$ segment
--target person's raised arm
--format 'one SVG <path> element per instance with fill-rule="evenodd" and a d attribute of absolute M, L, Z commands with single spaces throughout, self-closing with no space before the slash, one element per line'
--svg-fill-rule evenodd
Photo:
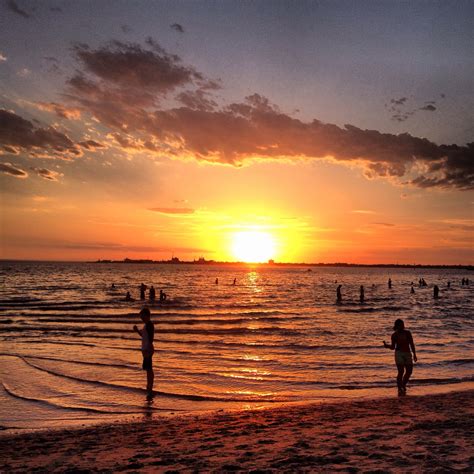
<path fill-rule="evenodd" d="M 415 362 L 417 362 L 417 358 L 415 346 L 411 332 L 409 332 L 409 345 L 411 349 L 413 354 L 413 358 Z"/>
<path fill-rule="evenodd" d="M 391 339 L 391 343 L 390 345 L 383 341 L 384 347 L 388 349 L 393 350 L 395 349 L 395 334 L 392 334 Z"/>

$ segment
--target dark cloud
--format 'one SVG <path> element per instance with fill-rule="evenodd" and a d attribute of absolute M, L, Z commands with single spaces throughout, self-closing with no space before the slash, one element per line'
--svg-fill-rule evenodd
<path fill-rule="evenodd" d="M 52 12 L 58 13 L 62 13 L 63 11 L 61 7 L 57 6 L 53 6 L 48 9 Z"/>
<path fill-rule="evenodd" d="M 33 168 L 29 168 L 44 179 L 51 181 L 58 181 L 58 179 L 61 175 L 60 173 L 45 168 L 41 168 L 31 167 Z"/>
<path fill-rule="evenodd" d="M 11 11 L 18 15 L 28 19 L 32 17 L 32 15 L 23 9 L 19 7 L 16 1 L 14 0 L 6 0 L 5 3 L 6 7 Z"/>
<path fill-rule="evenodd" d="M 435 106 L 430 103 L 430 104 L 424 106 L 420 108 L 420 110 L 429 111 L 435 111 L 438 109 Z"/>
<path fill-rule="evenodd" d="M 243 101 L 219 107 L 211 92 L 221 87 L 218 82 L 210 80 L 190 66 L 183 65 L 178 56 L 169 54 L 152 38 L 148 38 L 145 46 L 114 41 L 104 46 L 93 49 L 85 45 L 77 45 L 74 49 L 80 68 L 67 84 L 66 100 L 93 115 L 102 126 L 108 128 L 117 146 L 125 150 L 155 153 L 177 159 L 182 158 L 239 166 L 251 160 L 280 160 L 329 159 L 344 164 L 355 164 L 363 167 L 368 178 L 385 177 L 422 187 L 436 186 L 469 189 L 473 186 L 472 167 L 471 146 L 440 146 L 428 140 L 405 133 L 396 135 L 372 130 L 364 130 L 351 125 L 340 126 L 324 123 L 316 119 L 306 122 L 283 112 L 262 95 L 252 94 Z M 172 108 L 164 107 L 164 98 L 169 99 L 172 93 L 181 106 Z M 397 120 L 402 121 L 411 116 L 415 111 L 393 112 Z M 407 100 L 406 96 L 393 100 L 391 107 L 403 107 Z"/>
<path fill-rule="evenodd" d="M 46 128 L 36 127 L 32 122 L 21 117 L 13 112 L 8 111 L 4 109 L 0 109 L 0 147 L 9 147 L 17 148 L 29 151 L 30 155 L 38 155 L 46 151 L 57 157 L 80 156 L 81 152 L 80 148 L 66 135 L 52 127 Z"/>
<path fill-rule="evenodd" d="M 121 31 L 125 34 L 132 32 L 132 28 L 128 25 L 126 24 L 122 24 L 120 27 Z"/>
<path fill-rule="evenodd" d="M 12 164 L 7 162 L 8 163 L 0 163 L 0 172 L 17 178 L 26 178 L 28 177 L 28 173 L 22 169 L 18 168 Z"/>
<path fill-rule="evenodd" d="M 201 90 L 195 91 L 184 91 L 177 95 L 176 99 L 188 108 L 197 110 L 212 111 L 217 107 L 217 103 L 213 99 L 209 97 L 205 91 Z"/>
<path fill-rule="evenodd" d="M 405 102 L 409 99 L 406 97 L 401 97 L 403 98 L 396 99 L 392 99 L 391 98 L 390 103 L 397 105 L 401 105 L 405 104 Z"/>
<path fill-rule="evenodd" d="M 179 33 L 183 34 L 185 30 L 184 29 L 182 25 L 178 23 L 173 23 L 175 24 L 171 24 L 170 27 Z"/>
<path fill-rule="evenodd" d="M 148 43 L 154 50 L 144 49 L 139 45 L 114 41 L 103 47 L 92 49 L 88 46 L 83 44 L 74 47 L 75 56 L 80 60 L 85 72 L 91 73 L 100 79 L 121 88 L 140 88 L 155 93 L 166 93 L 202 77 L 194 68 L 181 65 L 180 57 L 174 55 L 170 55 L 149 37 Z"/>
<path fill-rule="evenodd" d="M 148 210 L 164 214 L 179 215 L 187 215 L 192 214 L 196 211 L 195 210 L 191 208 L 172 208 L 162 207 L 159 207 L 155 208 L 149 208 Z"/>
<path fill-rule="evenodd" d="M 79 142 L 79 145 L 86 149 L 90 151 L 94 151 L 98 149 L 102 149 L 107 147 L 103 144 L 93 140 L 87 140 L 85 141 Z"/>

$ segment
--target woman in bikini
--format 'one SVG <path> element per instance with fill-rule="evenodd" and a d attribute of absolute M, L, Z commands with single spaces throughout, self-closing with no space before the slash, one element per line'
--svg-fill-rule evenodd
<path fill-rule="evenodd" d="M 413 370 L 413 361 L 417 362 L 416 350 L 411 332 L 405 329 L 403 320 L 397 319 L 394 325 L 394 332 L 391 337 L 391 343 L 390 345 L 383 341 L 384 347 L 395 351 L 395 360 L 398 370 L 397 383 L 399 394 L 406 394 L 406 387 Z"/>

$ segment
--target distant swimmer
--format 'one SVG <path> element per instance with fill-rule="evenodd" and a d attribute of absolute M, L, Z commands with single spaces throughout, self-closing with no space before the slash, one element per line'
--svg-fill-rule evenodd
<path fill-rule="evenodd" d="M 131 296 L 130 291 L 127 291 L 125 298 L 125 301 L 135 301 Z"/>
<path fill-rule="evenodd" d="M 390 277 L 388 280 L 388 288 L 391 289 L 392 287 L 392 281 Z"/>
<path fill-rule="evenodd" d="M 342 300 L 341 289 L 342 285 L 340 285 L 342 284 L 338 285 L 336 292 L 337 296 L 337 302 L 341 302 Z"/>
<path fill-rule="evenodd" d="M 365 299 L 365 296 L 364 287 L 362 284 L 360 287 L 360 302 L 363 303 Z"/>
<path fill-rule="evenodd" d="M 116 288 L 114 282 L 113 284 L 112 282 L 111 289 L 115 289 Z"/>
<path fill-rule="evenodd" d="M 147 373 L 147 397 L 151 398 L 153 394 L 154 374 L 152 363 L 152 357 L 154 353 L 154 325 L 151 319 L 151 314 L 149 308 L 145 307 L 140 311 L 139 315 L 144 324 L 143 328 L 139 329 L 135 324 L 132 329 L 141 336 L 142 340 L 141 348 L 143 357 L 142 367 Z"/>
<path fill-rule="evenodd" d="M 145 299 L 145 292 L 147 288 L 147 286 L 145 284 L 141 283 L 140 288 L 140 299 L 143 300 Z"/>
<path fill-rule="evenodd" d="M 422 278 L 422 286 L 425 287 L 427 286 L 427 284 L 424 278 Z"/>
<path fill-rule="evenodd" d="M 150 301 L 155 301 L 156 296 L 156 292 L 153 286 L 151 286 L 149 292 L 149 297 Z"/>
<path fill-rule="evenodd" d="M 413 370 L 413 361 L 417 362 L 416 350 L 411 332 L 405 329 L 403 320 L 397 319 L 394 325 L 394 332 L 391 337 L 391 343 L 390 345 L 383 341 L 384 347 L 395 351 L 395 360 L 398 372 L 397 377 L 397 383 L 399 396 L 406 394 L 406 386 L 409 380 Z"/>
<path fill-rule="evenodd" d="M 159 299 L 161 303 L 162 302 L 164 301 L 168 298 L 167 297 L 166 293 L 162 292 L 164 291 L 160 289 Z"/>
<path fill-rule="evenodd" d="M 414 287 L 412 282 L 411 289 L 410 293 L 413 294 L 415 293 Z"/>
<path fill-rule="evenodd" d="M 433 295 L 435 299 L 439 298 L 439 289 L 438 285 L 434 285 L 433 290 Z"/>
<path fill-rule="evenodd" d="M 215 283 L 217 286 L 218 282 L 218 278 L 215 279 Z"/>
<path fill-rule="evenodd" d="M 233 283 L 234 287 L 236 284 L 236 278 L 234 278 Z"/>
<path fill-rule="evenodd" d="M 449 290 L 451 286 L 451 282 L 449 280 L 447 283 L 447 287 Z"/>
<path fill-rule="evenodd" d="M 469 283 L 470 283 L 468 278 L 466 278 L 465 281 L 465 285 L 469 285 Z"/>

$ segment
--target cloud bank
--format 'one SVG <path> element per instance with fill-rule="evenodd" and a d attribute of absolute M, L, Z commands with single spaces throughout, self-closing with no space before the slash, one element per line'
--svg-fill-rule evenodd
<path fill-rule="evenodd" d="M 329 159 L 341 164 L 361 166 L 368 178 L 384 177 L 423 188 L 474 189 L 474 145 L 438 145 L 426 139 L 413 136 L 408 133 L 393 134 L 359 128 L 350 124 L 342 126 L 325 123 L 317 119 L 307 122 L 294 118 L 259 94 L 250 95 L 240 102 L 222 105 L 214 95 L 220 88 L 219 82 L 211 80 L 192 66 L 184 64 L 178 56 L 169 53 L 150 37 L 144 45 L 114 41 L 95 48 L 82 44 L 74 46 L 73 51 L 77 61 L 77 71 L 67 82 L 63 97 L 66 104 L 51 103 L 42 107 L 66 118 L 76 118 L 88 113 L 108 132 L 106 137 L 113 140 L 114 146 L 128 152 L 137 151 L 180 159 L 193 159 L 206 162 L 240 166 L 253 160 L 308 160 Z M 36 148 L 48 148 L 61 153 L 79 154 L 81 147 L 66 136 L 52 128 L 39 128 L 9 111 L 0 111 L 0 144 L 7 147 Z M 392 100 L 393 107 L 405 105 L 407 97 Z M 84 145 L 81 141 L 82 147 L 92 150 L 100 147 Z M 434 104 L 426 104 L 425 110 L 432 111 Z"/>

